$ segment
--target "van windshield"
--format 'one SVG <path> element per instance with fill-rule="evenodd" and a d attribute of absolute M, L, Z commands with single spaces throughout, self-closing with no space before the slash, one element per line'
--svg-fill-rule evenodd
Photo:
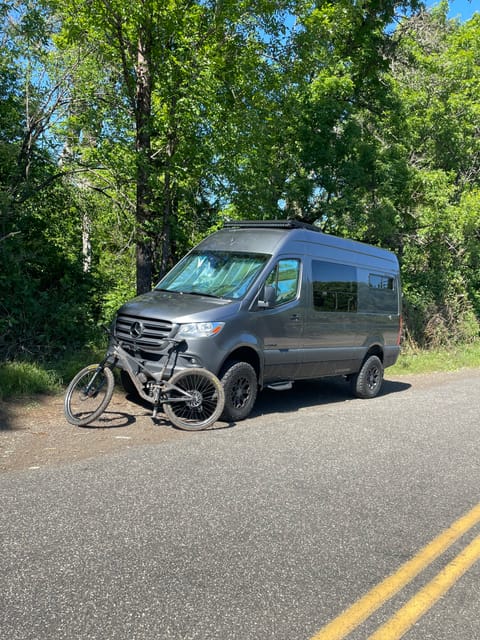
<path fill-rule="evenodd" d="M 156 286 L 154 290 L 160 290 L 210 296 L 221 298 L 236 299 L 242 298 L 270 256 L 263 254 L 239 253 L 216 251 L 191 252 L 177 264 Z"/>

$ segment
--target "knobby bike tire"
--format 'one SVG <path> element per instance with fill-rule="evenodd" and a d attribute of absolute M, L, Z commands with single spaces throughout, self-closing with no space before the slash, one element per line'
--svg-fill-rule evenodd
<path fill-rule="evenodd" d="M 169 383 L 190 394 L 191 398 L 185 402 L 185 396 L 174 389 L 170 390 L 168 394 L 169 401 L 163 404 L 164 412 L 172 423 L 180 429 L 193 431 L 205 429 L 215 423 L 223 411 L 225 400 L 224 389 L 218 378 L 208 370 L 199 368 L 193 368 L 178 372 L 171 377 Z"/>
<path fill-rule="evenodd" d="M 105 410 L 109 403 L 112 397 L 114 388 L 114 375 L 110 368 L 106 367 L 100 368 L 98 364 L 92 364 L 79 371 L 69 384 L 66 391 L 64 402 L 64 410 L 67 421 L 71 424 L 81 426 L 89 424 L 99 417 Z"/>

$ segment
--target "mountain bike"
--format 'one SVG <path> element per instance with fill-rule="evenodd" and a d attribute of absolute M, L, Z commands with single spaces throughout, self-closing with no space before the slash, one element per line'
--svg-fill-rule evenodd
<path fill-rule="evenodd" d="M 64 402 L 64 410 L 67 421 L 73 425 L 84 426 L 90 424 L 104 413 L 112 398 L 115 382 L 112 368 L 117 367 L 128 373 L 141 399 L 153 405 L 152 417 L 156 419 L 160 406 L 174 426 L 186 430 L 200 430 L 211 426 L 220 416 L 223 410 L 225 399 L 223 386 L 216 376 L 205 368 L 192 368 L 179 370 L 167 379 L 167 371 L 172 361 L 172 357 L 185 345 L 185 341 L 172 338 L 165 338 L 167 351 L 161 370 L 154 372 L 148 369 L 142 360 L 128 352 L 111 332 L 106 330 L 110 336 L 110 344 L 105 357 L 100 363 L 87 366 L 78 372 L 67 387 Z"/>

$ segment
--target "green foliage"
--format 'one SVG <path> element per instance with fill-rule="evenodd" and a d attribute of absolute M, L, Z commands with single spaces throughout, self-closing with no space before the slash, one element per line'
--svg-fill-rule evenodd
<path fill-rule="evenodd" d="M 472 341 L 478 336 L 480 311 L 480 104 L 480 15 L 463 24 L 447 19 L 447 3 L 428 13 L 414 0 L 315 2 L 311 0 L 172 1 L 71 0 L 15 0 L 0 7 L 0 359 L 28 357 L 43 361 L 74 352 L 97 339 L 98 323 L 109 322 L 119 305 L 134 295 L 140 255 L 149 265 L 149 277 L 155 280 L 188 249 L 227 218 L 293 217 L 320 224 L 327 231 L 395 249 L 401 261 L 408 337 L 415 345 L 434 346 Z"/>
<path fill-rule="evenodd" d="M 444 371 L 455 371 L 464 368 L 480 368 L 480 340 L 464 345 L 459 345 L 446 348 L 432 348 L 425 350 L 414 348 L 404 348 L 400 358 L 394 366 L 388 369 L 387 377 L 393 378 L 397 375 L 414 374 L 421 374 Z"/>
<path fill-rule="evenodd" d="M 70 381 L 86 364 L 99 362 L 104 356 L 106 348 L 106 340 L 103 332 L 97 331 L 94 335 L 94 341 L 76 350 L 70 350 L 55 356 L 54 361 L 34 361 L 30 359 L 7 361 L 0 364 L 0 401 L 21 396 L 27 396 L 37 394 L 54 394 L 62 391 Z"/>
<path fill-rule="evenodd" d="M 0 365 L 0 401 L 15 397 L 26 395 L 53 393 L 59 391 L 61 387 L 60 382 L 54 371 L 47 370 L 35 363 L 19 362 L 8 362 Z"/>
<path fill-rule="evenodd" d="M 83 345 L 92 333 L 98 313 L 95 298 L 98 288 L 92 272 L 85 272 L 81 232 L 85 211 L 80 193 L 70 185 L 56 180 L 48 189 L 38 191 L 21 204 L 11 200 L 8 210 L 9 215 L 4 217 L 4 236 L 0 243 L 0 288 L 2 292 L 0 303 L 0 357 L 9 359 L 18 355 L 40 358 L 50 358 L 52 354 Z M 48 179 L 51 170 L 47 165 L 44 170 L 44 176 Z"/>
<path fill-rule="evenodd" d="M 420 344 L 434 346 L 470 340 L 479 334 L 479 309 L 478 300 L 479 270 L 478 253 L 480 153 L 478 134 L 478 95 L 480 73 L 478 65 L 480 22 L 478 14 L 463 25 L 445 19 L 449 7 L 445 3 L 431 14 L 423 13 L 405 22 L 397 33 L 398 46 L 394 63 L 398 92 L 405 114 L 403 139 L 406 145 L 412 178 L 409 183 L 410 194 L 402 246 L 402 263 L 408 323 L 412 338 Z"/>

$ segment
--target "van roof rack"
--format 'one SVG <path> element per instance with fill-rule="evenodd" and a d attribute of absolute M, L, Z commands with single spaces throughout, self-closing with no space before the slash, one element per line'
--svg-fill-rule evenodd
<path fill-rule="evenodd" d="M 317 226 L 292 219 L 287 219 L 285 220 L 251 220 L 225 221 L 223 226 L 226 228 L 265 228 L 288 229 L 306 229 L 318 232 L 322 230 Z"/>

